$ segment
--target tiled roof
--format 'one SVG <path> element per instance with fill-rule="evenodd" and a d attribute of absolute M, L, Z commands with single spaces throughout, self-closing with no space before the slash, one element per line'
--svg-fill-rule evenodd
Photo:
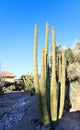
<path fill-rule="evenodd" d="M 4 71 L 0 71 L 0 77 L 9 78 L 13 78 L 17 76 L 12 73 L 13 72 Z"/>

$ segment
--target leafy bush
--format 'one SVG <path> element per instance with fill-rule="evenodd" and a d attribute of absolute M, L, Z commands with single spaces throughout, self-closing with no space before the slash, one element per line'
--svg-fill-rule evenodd
<path fill-rule="evenodd" d="M 15 87 L 15 85 L 9 85 L 11 86 L 3 87 L 3 91 L 6 92 L 12 92 Z"/>
<path fill-rule="evenodd" d="M 77 81 L 73 82 L 71 82 L 70 87 L 70 98 L 72 106 L 72 109 L 79 110 L 80 110 L 80 83 Z"/>
<path fill-rule="evenodd" d="M 22 75 L 21 78 L 22 79 L 24 80 L 25 86 L 25 91 L 29 91 L 33 92 L 34 91 L 34 87 L 33 76 L 28 74 L 26 75 Z"/>

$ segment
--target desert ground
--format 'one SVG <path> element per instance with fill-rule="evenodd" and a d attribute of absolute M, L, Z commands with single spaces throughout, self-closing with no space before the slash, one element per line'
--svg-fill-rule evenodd
<path fill-rule="evenodd" d="M 9 130 L 35 130 L 35 128 L 36 122 L 37 124 L 40 119 L 40 116 L 39 115 L 37 106 L 36 102 L 36 98 L 35 94 L 34 96 L 29 96 L 31 95 L 24 93 L 26 92 L 12 92 L 10 93 L 6 93 L 0 96 L 0 118 L 6 113 L 10 111 L 11 110 L 13 110 L 13 106 L 16 102 L 16 101 L 22 97 L 26 96 L 27 94 L 26 103 L 27 109 L 25 110 L 25 114 L 22 118 L 21 121 L 20 121 L 15 125 L 8 128 L 6 129 Z"/>
<path fill-rule="evenodd" d="M 36 99 L 36 95 L 31 96 L 29 93 L 21 92 L 11 92 L 9 93 L 5 93 L 2 95 L 0 95 L 0 130 L 47 130 L 49 129 L 44 128 L 41 123 L 42 123 L 40 119 L 40 115 L 39 115 L 37 103 Z M 58 125 L 55 129 L 56 130 L 80 130 L 80 111 L 75 111 L 71 112 L 65 112 L 61 120 Z M 18 111 L 15 110 L 18 108 L 20 104 L 22 104 L 24 108 L 25 109 L 21 109 Z M 11 117 L 10 115 L 10 111 L 12 115 Z M 11 125 L 7 127 L 7 124 Z M 25 99 L 25 103 L 24 101 L 23 99 Z M 11 124 L 9 123 L 10 121 L 11 123 Z M 9 118 L 6 117 L 8 116 Z M 14 122 L 16 121 L 17 123 Z M 20 114 L 21 112 L 22 114 Z M 14 113 L 14 117 L 13 115 Z M 23 114 L 23 116 L 21 115 Z M 4 120 L 3 118 L 4 116 Z M 17 107 L 14 107 L 15 106 Z"/>

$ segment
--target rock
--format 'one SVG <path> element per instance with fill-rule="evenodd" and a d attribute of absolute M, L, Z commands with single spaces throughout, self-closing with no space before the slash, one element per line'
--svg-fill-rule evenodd
<path fill-rule="evenodd" d="M 60 121 L 58 125 L 59 126 L 55 126 L 57 127 L 53 130 L 80 130 L 80 111 L 76 111 L 78 112 L 69 112 L 64 115 Z"/>
<path fill-rule="evenodd" d="M 37 124 L 39 125 L 36 125 L 35 130 L 41 130 L 41 125 Z"/>

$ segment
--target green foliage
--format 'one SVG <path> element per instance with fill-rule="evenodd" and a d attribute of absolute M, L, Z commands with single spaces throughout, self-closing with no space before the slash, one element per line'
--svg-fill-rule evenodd
<path fill-rule="evenodd" d="M 72 108 L 73 108 L 76 101 L 77 101 L 76 96 L 77 98 L 77 94 L 78 96 L 80 92 L 79 88 L 80 90 L 80 42 L 75 42 L 74 46 L 70 47 L 72 48 L 67 48 L 65 52 L 66 52 L 66 54 L 67 68 L 66 66 L 67 78 L 66 76 L 68 83 L 66 89 L 66 96 L 65 100 L 66 98 L 65 108 L 67 108 L 68 104 L 70 106 L 71 104 Z M 79 104 L 78 107 L 79 109 L 80 104 L 78 103 L 77 102 L 75 106 L 77 107 L 77 104 Z"/>
<path fill-rule="evenodd" d="M 25 86 L 25 91 L 32 91 L 34 88 L 33 76 L 28 74 L 26 75 L 22 75 L 21 78 L 22 79 L 24 80 Z"/>
<path fill-rule="evenodd" d="M 15 90 L 15 85 L 9 85 L 11 86 L 3 87 L 3 91 L 6 92 L 12 92 L 13 90 L 14 88 Z"/>
<path fill-rule="evenodd" d="M 72 48 L 66 48 L 65 55 L 66 53 L 66 59 L 69 65 L 70 64 L 74 62 L 80 62 L 80 42 L 76 42 L 78 43 L 75 43 L 74 47 L 73 45 Z"/>
<path fill-rule="evenodd" d="M 79 62 L 80 64 L 80 50 L 75 49 L 77 50 L 75 50 L 74 48 L 73 52 L 74 62 Z"/>
<path fill-rule="evenodd" d="M 67 64 L 70 64 L 74 62 L 73 52 L 72 49 L 68 48 L 65 50 L 65 52 Z"/>
<path fill-rule="evenodd" d="M 80 51 L 80 41 L 77 42 L 76 41 L 73 47 L 75 49 L 79 51 Z"/>
<path fill-rule="evenodd" d="M 79 42 L 75 43 L 75 45 L 70 49 L 71 48 L 66 49 L 66 59 L 68 64 L 67 65 L 67 69 L 66 67 L 67 71 L 67 79 L 68 77 L 69 81 L 73 81 L 77 80 L 80 81 L 80 42 Z"/>
<path fill-rule="evenodd" d="M 72 63 L 74 64 L 70 64 L 68 67 L 67 71 L 67 75 L 69 79 L 69 81 L 75 81 L 76 80 L 80 82 L 80 64 L 78 63 Z"/>

